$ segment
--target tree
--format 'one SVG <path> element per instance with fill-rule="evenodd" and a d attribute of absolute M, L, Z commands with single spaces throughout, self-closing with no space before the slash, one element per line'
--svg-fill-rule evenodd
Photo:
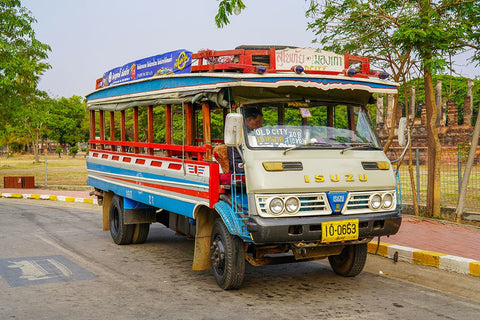
<path fill-rule="evenodd" d="M 221 28 L 229 24 L 230 20 L 229 22 L 228 16 L 230 16 L 233 14 L 237 14 L 237 15 L 241 13 L 241 11 L 245 9 L 245 6 L 242 0 L 221 0 L 219 3 L 218 11 L 216 16 L 215 19 L 216 24 L 218 28 Z"/>
<path fill-rule="evenodd" d="M 46 131 L 52 101 L 45 92 L 37 91 L 35 95 L 31 95 L 22 99 L 24 100 L 23 105 L 18 108 L 15 112 L 14 123 L 20 132 L 24 133 L 28 138 L 29 143 L 32 147 L 34 154 L 35 162 L 39 162 L 39 145 L 42 137 Z"/>
<path fill-rule="evenodd" d="M 398 46 L 410 47 L 414 49 L 422 63 L 425 91 L 427 118 L 428 164 L 427 209 L 436 217 L 440 217 L 440 179 L 441 157 L 441 146 L 436 125 L 437 117 L 435 98 L 432 76 L 438 69 L 446 64 L 445 58 L 463 51 L 467 48 L 473 48 L 477 50 L 473 58 L 480 61 L 480 26 L 480 0 L 462 1 L 445 0 L 433 2 L 429 0 L 419 0 L 411 3 L 416 4 L 417 12 L 399 28 L 395 35 Z"/>
<path fill-rule="evenodd" d="M 77 142 L 82 142 L 88 140 L 88 127 L 85 109 L 85 104 L 82 97 L 73 95 L 72 97 L 68 98 L 63 97 L 54 101 L 50 110 L 50 115 L 48 121 L 48 137 L 53 140 L 63 145 L 68 144 L 72 146 L 76 145 Z"/>
<path fill-rule="evenodd" d="M 2 0 L 0 3 L 0 129 L 4 128 L 5 124 L 11 121 L 15 110 L 25 103 L 25 99 L 30 96 L 36 94 L 36 88 L 39 78 L 50 66 L 45 60 L 48 56 L 47 53 L 51 50 L 49 46 L 37 40 L 32 25 L 36 20 L 26 8 L 22 7 L 19 0 Z"/>
<path fill-rule="evenodd" d="M 420 61 L 424 79 L 427 116 L 428 152 L 429 158 L 428 169 L 427 210 L 436 217 L 440 216 L 440 163 L 441 147 L 436 126 L 436 108 L 432 79 L 432 75 L 446 66 L 446 58 L 472 48 L 476 50 L 472 60 L 480 61 L 480 0 L 406 0 L 402 1 L 390 0 L 349 0 L 345 1 L 335 0 L 323 1 L 311 0 L 307 15 L 315 20 L 309 25 L 322 38 L 318 41 L 339 52 L 362 52 L 377 59 L 390 57 L 392 53 L 400 52 L 401 60 L 396 57 L 390 60 L 391 68 L 398 61 L 411 63 L 411 59 L 403 59 L 410 55 Z M 222 15 L 216 14 L 217 25 L 221 21 Z M 223 0 L 230 5 L 234 4 L 235 0 Z"/>

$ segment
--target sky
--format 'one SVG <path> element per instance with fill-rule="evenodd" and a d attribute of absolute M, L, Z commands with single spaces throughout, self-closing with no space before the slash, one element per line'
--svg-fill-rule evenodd
<path fill-rule="evenodd" d="M 239 15 L 230 17 L 230 24 L 222 29 L 217 28 L 214 21 L 218 4 L 216 0 L 39 0 L 21 0 L 23 6 L 30 10 L 38 22 L 33 26 L 38 40 L 51 46 L 48 62 L 53 67 L 42 75 L 39 87 L 53 97 L 69 97 L 73 95 L 83 96 L 95 90 L 95 80 L 111 69 L 139 59 L 179 49 L 184 49 L 194 52 L 204 49 L 223 50 L 232 49 L 239 45 L 251 44 L 287 45 L 301 47 L 317 47 L 312 42 L 315 38 L 314 32 L 307 30 L 307 20 L 304 13 L 308 3 L 304 0 L 243 0 L 247 8 Z M 480 68 L 474 68 L 462 59 L 457 66 L 461 75 L 472 78 L 480 75 Z"/>

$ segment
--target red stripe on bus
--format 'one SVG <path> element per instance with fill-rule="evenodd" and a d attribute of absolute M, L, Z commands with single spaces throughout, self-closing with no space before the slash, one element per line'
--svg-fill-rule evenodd
<path fill-rule="evenodd" d="M 163 190 L 170 191 L 181 194 L 186 195 L 203 198 L 205 199 L 209 199 L 209 192 L 199 191 L 188 189 L 167 186 L 144 182 L 140 182 L 133 180 L 123 178 L 113 177 L 105 175 L 103 175 L 104 177 L 139 185 L 144 186 L 151 187 L 157 189 Z"/>

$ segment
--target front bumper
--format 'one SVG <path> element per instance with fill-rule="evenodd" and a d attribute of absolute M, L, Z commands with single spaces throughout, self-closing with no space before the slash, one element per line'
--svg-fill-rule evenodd
<path fill-rule="evenodd" d="M 359 219 L 359 240 L 370 238 L 378 236 L 392 235 L 398 232 L 402 219 L 400 210 L 396 211 L 343 216 L 339 215 L 310 217 L 276 218 L 263 218 L 259 216 L 250 216 L 247 225 L 247 230 L 251 233 L 254 243 L 258 244 L 275 243 L 296 243 L 302 241 L 320 241 L 322 237 L 322 230 L 321 226 L 322 222 L 336 221 L 340 220 L 355 219 Z"/>

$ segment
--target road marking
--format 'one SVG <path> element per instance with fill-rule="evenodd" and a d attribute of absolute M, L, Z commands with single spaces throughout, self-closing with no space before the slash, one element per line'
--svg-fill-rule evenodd
<path fill-rule="evenodd" d="M 91 280 L 97 277 L 88 271 L 69 260 L 65 257 L 60 255 L 54 255 L 52 256 L 26 257 L 0 259 L 0 274 L 5 281 L 12 287 L 16 287 L 61 282 L 68 282 L 82 280 Z"/>

